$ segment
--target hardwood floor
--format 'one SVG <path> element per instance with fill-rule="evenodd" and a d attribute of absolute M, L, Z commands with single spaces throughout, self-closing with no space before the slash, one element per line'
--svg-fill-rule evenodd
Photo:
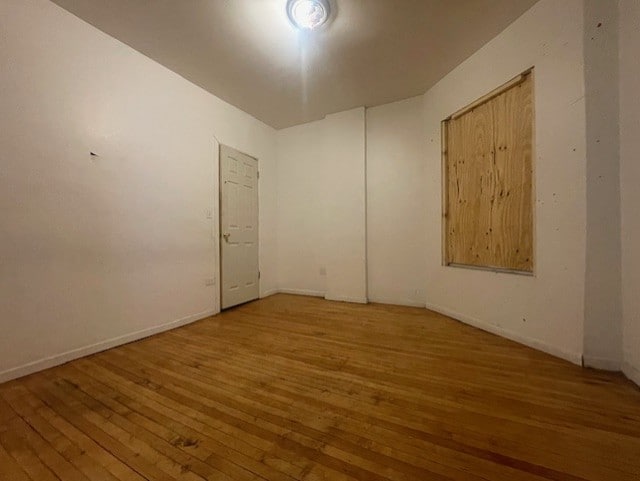
<path fill-rule="evenodd" d="M 267 480 L 465 480 L 594 480 L 623 481 L 640 479 L 640 390 L 619 375 L 586 370 L 422 309 L 374 305 L 355 305 L 279 294 L 184 327 L 17 380 L 0 386 L 0 480 L 18 481 Z"/>

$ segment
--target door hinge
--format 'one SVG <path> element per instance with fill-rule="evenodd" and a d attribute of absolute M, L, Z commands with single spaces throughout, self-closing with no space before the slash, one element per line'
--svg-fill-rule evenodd
<path fill-rule="evenodd" d="M 261 277 L 261 273 L 259 270 L 258 275 L 259 280 Z"/>
<path fill-rule="evenodd" d="M 259 180 L 260 176 L 260 171 L 257 171 L 257 177 Z"/>

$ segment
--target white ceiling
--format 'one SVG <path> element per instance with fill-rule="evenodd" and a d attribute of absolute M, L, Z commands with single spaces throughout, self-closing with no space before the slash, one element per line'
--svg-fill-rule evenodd
<path fill-rule="evenodd" d="M 285 12 L 286 0 L 52 0 L 57 4 L 212 93 L 277 129 L 322 118 L 327 114 L 361 106 L 373 106 L 421 94 L 532 6 L 538 0 L 332 0 L 337 12 L 334 21 L 321 31 L 302 35 L 290 25 Z"/>

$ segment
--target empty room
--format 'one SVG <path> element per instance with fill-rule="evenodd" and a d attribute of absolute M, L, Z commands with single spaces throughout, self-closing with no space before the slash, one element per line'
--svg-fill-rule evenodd
<path fill-rule="evenodd" d="M 0 481 L 640 481 L 640 0 L 0 0 Z"/>

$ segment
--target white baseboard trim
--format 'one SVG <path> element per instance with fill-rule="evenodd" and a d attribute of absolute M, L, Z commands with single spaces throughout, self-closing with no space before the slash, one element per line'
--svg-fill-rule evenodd
<path fill-rule="evenodd" d="M 465 315 L 444 307 L 427 303 L 426 308 L 472 326 L 497 335 L 546 353 L 566 360 L 574 364 L 582 365 L 582 354 L 569 352 L 535 339 L 528 338 L 519 334 L 488 323 L 484 321 Z"/>
<path fill-rule="evenodd" d="M 374 299 L 346 297 L 338 296 L 333 297 L 325 296 L 325 292 L 320 291 L 299 289 L 285 288 L 273 289 L 266 292 L 262 295 L 262 298 L 270 296 L 278 293 L 287 294 L 308 296 L 317 297 L 321 297 L 331 301 L 345 302 L 365 304 L 372 302 L 383 304 L 425 308 L 425 303 L 411 300 L 402 300 L 387 298 L 378 298 Z"/>
<path fill-rule="evenodd" d="M 333 301 L 354 303 L 367 304 L 368 300 L 365 298 L 357 298 L 337 296 L 332 297 L 326 296 L 325 292 L 321 291 L 310 290 L 304 289 L 284 288 L 280 288 L 275 290 L 269 291 L 269 295 L 278 294 L 276 293 L 286 294 L 306 296 L 323 298 L 327 300 Z"/>
<path fill-rule="evenodd" d="M 583 363 L 584 367 L 587 367 L 601 370 L 618 372 L 621 371 L 622 365 L 621 361 L 617 360 L 602 358 L 594 357 L 586 355 L 583 355 Z"/>
<path fill-rule="evenodd" d="M 636 368 L 627 362 L 623 362 L 622 367 L 622 371 L 626 377 L 640 387 L 640 369 Z"/>
<path fill-rule="evenodd" d="M 278 289 L 271 289 L 262 293 L 260 296 L 261 299 L 264 298 L 274 295 L 280 292 Z"/>
<path fill-rule="evenodd" d="M 48 357 L 0 372 L 0 383 L 2 383 L 69 362 L 70 361 L 132 342 L 166 331 L 180 327 L 217 314 L 218 312 L 214 310 L 209 310 L 157 326 L 127 334 L 86 346 Z"/>
<path fill-rule="evenodd" d="M 310 290 L 302 289 L 298 289 L 282 288 L 277 290 L 277 293 L 308 296 L 315 297 L 324 297 L 325 293 L 321 291 Z"/>
<path fill-rule="evenodd" d="M 352 303 L 367 304 L 369 299 L 365 298 L 359 298 L 340 296 L 326 296 L 325 294 L 325 299 L 331 301 L 343 302 Z"/>
<path fill-rule="evenodd" d="M 424 302 L 417 301 L 413 300 L 403 299 L 388 298 L 382 297 L 369 297 L 368 301 L 372 303 L 377 303 L 381 304 L 402 306 L 413 307 L 425 308 L 426 306 Z"/>

